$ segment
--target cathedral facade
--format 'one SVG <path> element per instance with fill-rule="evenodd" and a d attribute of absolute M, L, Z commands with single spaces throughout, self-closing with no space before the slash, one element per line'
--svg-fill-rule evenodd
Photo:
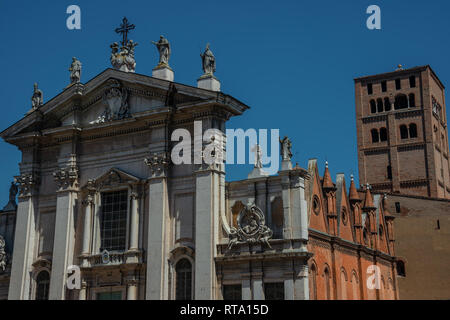
<path fill-rule="evenodd" d="M 18 200 L 16 208 L 14 188 L 11 203 L 0 213 L 1 257 L 5 267 L 0 268 L 0 298 L 32 300 L 51 299 L 99 300 L 104 299 L 232 299 L 236 300 L 279 299 L 398 299 L 393 217 L 389 212 L 386 197 L 371 194 L 370 187 L 357 191 L 352 177 L 348 193 L 344 176 L 339 174 L 333 183 L 327 165 L 323 176 L 319 174 L 316 160 L 310 160 L 307 169 L 292 167 L 289 156 L 284 155 L 282 169 L 275 176 L 251 175 L 247 180 L 225 182 L 225 163 L 173 164 L 171 157 L 174 146 L 171 137 L 175 129 L 182 129 L 194 135 L 195 123 L 201 122 L 203 132 L 212 129 L 224 136 L 227 119 L 234 116 L 241 116 L 249 107 L 237 99 L 220 91 L 220 83 L 214 75 L 215 59 L 208 45 L 202 57 L 203 74 L 195 87 L 173 82 L 174 71 L 169 67 L 170 45 L 163 37 L 156 44 L 161 59 L 151 76 L 135 74 L 134 43 L 124 39 L 120 53 L 117 43 L 112 45 L 111 62 L 113 66 L 85 83 L 80 82 L 81 63 L 74 59 L 71 69 L 71 84 L 60 94 L 44 103 L 42 91 L 35 85 L 31 110 L 21 119 L 0 134 L 5 141 L 18 147 L 22 154 L 20 173 L 16 178 Z M 192 141 L 204 150 L 206 141 Z"/>

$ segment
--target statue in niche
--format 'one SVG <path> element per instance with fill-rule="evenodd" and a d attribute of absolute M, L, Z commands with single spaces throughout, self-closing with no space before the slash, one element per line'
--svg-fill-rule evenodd
<path fill-rule="evenodd" d="M 152 41 L 152 43 L 156 46 L 159 53 L 159 60 L 158 67 L 167 66 L 168 68 L 169 64 L 169 61 L 171 53 L 171 50 L 169 41 L 162 35 L 161 35 L 159 40 L 158 42 Z"/>
<path fill-rule="evenodd" d="M 212 76 L 216 70 L 216 60 L 214 55 L 210 49 L 210 45 L 211 44 L 207 43 L 206 48 L 203 54 L 200 54 L 202 61 L 202 68 L 203 70 L 205 75 L 208 75 Z"/>
<path fill-rule="evenodd" d="M 69 69 L 70 73 L 70 78 L 71 84 L 75 83 L 79 83 L 81 78 L 81 71 L 82 65 L 80 61 L 75 57 L 74 58 L 73 56 L 71 65 Z"/>
<path fill-rule="evenodd" d="M 32 101 L 32 108 L 35 109 L 36 109 L 43 105 L 43 94 L 41 90 L 39 89 L 38 88 L 38 84 L 36 83 L 34 83 L 34 92 L 31 99 Z"/>

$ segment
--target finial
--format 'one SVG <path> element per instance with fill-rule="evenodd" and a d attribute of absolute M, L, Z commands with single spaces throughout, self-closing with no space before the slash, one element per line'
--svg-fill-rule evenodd
<path fill-rule="evenodd" d="M 366 183 L 366 187 L 369 191 L 370 190 L 370 186 L 369 183 Z"/>
<path fill-rule="evenodd" d="M 352 182 L 353 180 L 354 182 L 354 177 L 352 173 L 350 176 Z"/>
<path fill-rule="evenodd" d="M 328 168 L 328 161 L 325 162 L 325 167 Z"/>
<path fill-rule="evenodd" d="M 403 70 L 403 66 L 400 64 L 398 64 L 396 71 Z"/>

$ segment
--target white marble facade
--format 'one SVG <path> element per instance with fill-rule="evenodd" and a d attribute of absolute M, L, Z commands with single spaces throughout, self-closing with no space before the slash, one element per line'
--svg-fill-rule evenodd
<path fill-rule="evenodd" d="M 214 128 L 224 131 L 226 121 L 233 116 L 241 115 L 248 107 L 229 95 L 137 74 L 108 69 L 85 84 L 76 83 L 4 131 L 1 136 L 5 141 L 18 146 L 22 153 L 18 181 L 19 193 L 13 259 L 8 299 L 37 299 L 45 286 L 39 277 L 44 270 L 49 274 L 48 299 L 175 299 L 180 296 L 195 299 L 222 299 L 225 285 L 234 290 L 239 288 L 242 299 L 264 299 L 264 283 L 283 283 L 284 299 L 308 299 L 307 259 L 310 255 L 305 248 L 308 237 L 305 192 L 306 172 L 301 170 L 280 171 L 279 176 L 248 180 L 226 184 L 224 165 L 173 165 L 170 161 L 170 133 L 177 128 L 184 128 L 193 133 L 194 121 L 202 121 L 203 129 Z M 236 226 L 237 213 L 233 206 L 249 203 L 258 206 L 265 216 L 266 223 L 274 233 L 269 247 L 259 243 L 252 244 L 239 242 L 228 250 L 230 229 Z M 113 192 L 126 194 L 124 237 L 121 250 L 109 250 L 107 259 L 102 255 L 103 225 L 102 214 L 108 204 L 102 205 L 105 195 Z M 68 270 L 73 264 L 81 268 L 81 289 L 67 288 Z M 184 277 L 183 288 L 177 287 L 181 273 Z"/>

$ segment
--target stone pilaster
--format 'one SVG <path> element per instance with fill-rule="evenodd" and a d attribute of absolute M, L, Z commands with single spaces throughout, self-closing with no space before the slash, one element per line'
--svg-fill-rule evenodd
<path fill-rule="evenodd" d="M 78 195 L 78 171 L 76 165 L 72 165 L 66 168 L 58 170 L 54 173 L 55 181 L 58 187 L 57 196 L 54 243 L 49 298 L 51 300 L 64 300 L 65 298 L 68 267 L 73 264 L 75 231 L 74 218 L 75 207 Z"/>
<path fill-rule="evenodd" d="M 84 207 L 84 211 L 85 213 L 84 218 L 83 237 L 82 254 L 83 256 L 87 256 L 91 253 L 92 229 L 93 223 L 94 199 L 94 195 L 90 194 L 88 194 L 86 198 L 82 203 Z"/>
<path fill-rule="evenodd" d="M 25 173 L 15 178 L 15 182 L 19 185 L 19 196 L 17 210 L 15 237 L 14 243 L 13 262 L 14 266 L 12 269 L 8 297 L 11 300 L 28 300 L 33 298 L 30 295 L 31 271 L 35 250 L 38 209 L 37 188 L 40 182 L 40 177 L 36 172 Z"/>
<path fill-rule="evenodd" d="M 212 164 L 210 165 L 201 165 L 196 174 L 195 222 L 195 242 L 196 246 L 195 251 L 195 299 L 209 300 L 214 299 L 217 286 L 214 257 L 216 256 L 216 244 L 218 243 L 220 198 L 226 196 L 220 192 L 221 190 L 219 186 L 220 177 L 219 168 L 221 165 Z"/>
<path fill-rule="evenodd" d="M 168 273 L 168 263 L 166 257 L 167 246 L 166 229 L 169 212 L 168 203 L 167 176 L 168 158 L 166 153 L 158 153 L 144 160 L 150 171 L 150 176 L 148 180 L 149 206 L 147 257 L 146 296 L 146 300 L 159 300 L 168 298 L 168 286 L 166 281 Z"/>

